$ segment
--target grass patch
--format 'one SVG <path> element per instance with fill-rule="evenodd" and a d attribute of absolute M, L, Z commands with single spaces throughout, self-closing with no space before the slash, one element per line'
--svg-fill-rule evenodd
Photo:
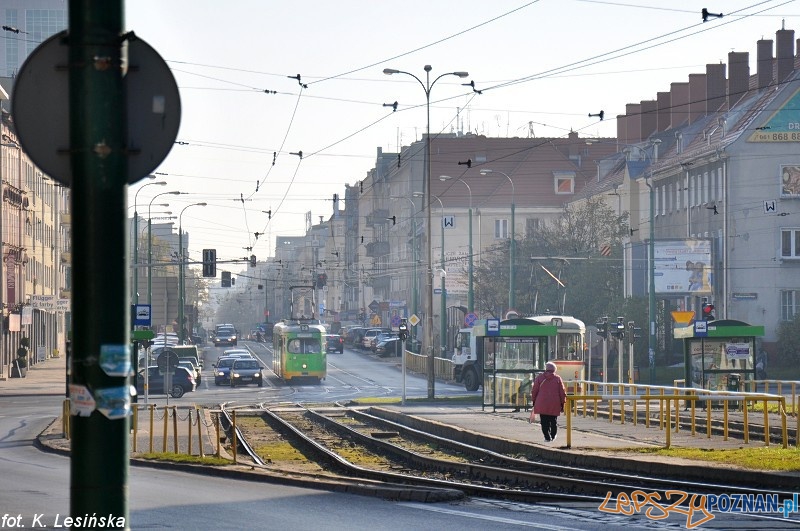
<path fill-rule="evenodd" d="M 754 470 L 775 471 L 800 471 L 800 448 L 789 448 L 785 449 L 775 446 L 767 447 L 712 450 L 693 448 L 673 448 L 669 449 L 647 448 L 626 449 L 621 451 L 653 455 L 727 464 Z"/>
<path fill-rule="evenodd" d="M 146 453 L 138 455 L 139 458 L 158 461 L 164 461 L 212 466 L 229 465 L 231 461 L 220 457 L 212 456 L 208 456 L 202 457 L 194 455 L 180 454 L 170 452 L 160 453 Z"/>

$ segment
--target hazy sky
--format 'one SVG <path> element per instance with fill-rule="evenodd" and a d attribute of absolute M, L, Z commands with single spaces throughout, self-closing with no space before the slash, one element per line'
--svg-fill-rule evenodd
<path fill-rule="evenodd" d="M 156 193 L 178 189 L 188 195 L 159 197 L 175 215 L 191 203 L 206 202 L 209 206 L 186 209 L 181 225 L 190 235 L 190 259 L 199 260 L 202 248 L 215 248 L 221 261 L 255 253 L 260 261 L 272 254 L 275 235 L 304 235 L 304 214 L 311 211 L 314 224 L 331 215 L 333 193 L 344 194 L 345 184 L 355 184 L 373 167 L 378 147 L 389 153 L 420 138 L 426 127 L 425 94 L 419 83 L 407 75 L 383 75 L 386 67 L 410 72 L 425 80 L 424 64 L 432 65 L 431 78 L 447 72 L 469 71 L 469 78 L 444 77 L 431 90 L 431 133 L 465 131 L 494 137 L 563 136 L 573 129 L 583 136 L 616 136 L 616 115 L 624 113 L 625 104 L 655 98 L 658 91 L 668 91 L 671 82 L 686 82 L 690 73 L 704 73 L 706 63 L 727 62 L 728 51 L 749 52 L 751 73 L 756 71 L 756 40 L 773 38 L 783 22 L 800 37 L 800 5 L 793 1 L 645 1 L 543 0 L 539 1 L 415 0 L 392 2 L 377 0 L 234 0 L 226 2 L 199 0 L 127 0 L 125 26 L 154 47 L 171 67 L 181 92 L 182 120 L 177 144 L 156 172 L 168 186 L 150 186 L 139 193 L 137 210 L 146 217 L 148 204 Z M 701 21 L 702 7 L 726 17 Z M 134 205 L 134 195 L 144 181 L 129 189 L 129 205 Z M 472 80 L 481 95 L 460 84 Z M 604 110 L 604 122 L 587 115 Z M 398 101 L 397 113 L 382 104 Z"/>

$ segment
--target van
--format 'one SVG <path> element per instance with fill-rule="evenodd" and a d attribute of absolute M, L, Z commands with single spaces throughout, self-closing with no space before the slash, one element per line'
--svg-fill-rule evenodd
<path fill-rule="evenodd" d="M 160 367 L 166 365 L 166 359 L 163 364 L 160 361 L 162 356 L 169 356 L 169 352 L 173 353 L 178 359 L 187 358 L 191 360 L 197 368 L 203 369 L 203 364 L 200 358 L 197 346 L 193 345 L 183 345 L 179 346 L 175 345 L 164 349 L 158 354 L 157 363 Z"/>

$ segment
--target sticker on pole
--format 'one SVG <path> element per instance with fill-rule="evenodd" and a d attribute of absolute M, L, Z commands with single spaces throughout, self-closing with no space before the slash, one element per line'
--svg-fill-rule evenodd
<path fill-rule="evenodd" d="M 89 417 L 96 408 L 96 403 L 90 391 L 86 386 L 74 384 L 69 384 L 70 404 L 70 412 L 71 416 Z"/>

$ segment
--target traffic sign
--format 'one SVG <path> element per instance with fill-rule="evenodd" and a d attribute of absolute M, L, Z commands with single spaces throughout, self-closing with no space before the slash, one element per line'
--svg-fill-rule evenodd
<path fill-rule="evenodd" d="M 412 326 L 416 326 L 420 321 L 420 319 L 416 314 L 412 314 L 408 319 L 408 323 L 412 325 Z"/>
<path fill-rule="evenodd" d="M 71 154 L 77 147 L 70 142 L 69 52 L 68 34 L 66 30 L 52 36 L 34 49 L 23 64 L 16 77 L 12 102 L 12 113 L 20 143 L 33 161 L 49 176 L 68 187 L 72 184 Z M 174 144 L 179 129 L 181 112 L 180 97 L 175 80 L 167 64 L 153 48 L 140 38 L 132 37 L 127 40 L 127 63 L 123 82 L 127 108 L 117 110 L 126 114 L 127 183 L 134 183 L 148 175 L 164 160 Z"/>
<path fill-rule="evenodd" d="M 474 325 L 478 318 L 476 314 L 474 312 L 470 312 L 465 315 L 464 323 L 467 327 L 471 327 Z"/>
<path fill-rule="evenodd" d="M 151 305 L 147 304 L 139 304 L 134 306 L 134 326 L 151 326 Z"/>
<path fill-rule="evenodd" d="M 400 316 L 394 314 L 391 318 L 390 323 L 393 328 L 395 328 L 399 327 L 401 320 Z"/>

